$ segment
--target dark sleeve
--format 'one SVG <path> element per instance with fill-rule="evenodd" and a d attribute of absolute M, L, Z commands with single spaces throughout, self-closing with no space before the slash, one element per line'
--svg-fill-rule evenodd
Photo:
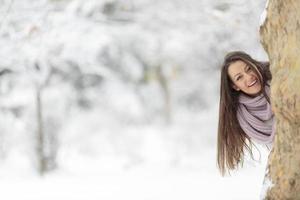
<path fill-rule="evenodd" d="M 262 66 L 263 72 L 267 80 L 271 80 L 272 79 L 272 75 L 270 69 L 270 63 L 268 62 L 262 62 Z"/>

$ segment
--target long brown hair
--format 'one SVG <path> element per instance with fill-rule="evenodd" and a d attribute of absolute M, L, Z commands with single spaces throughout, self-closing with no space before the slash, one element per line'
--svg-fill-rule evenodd
<path fill-rule="evenodd" d="M 242 166 L 246 149 L 254 160 L 253 155 L 252 148 L 253 144 L 251 140 L 248 135 L 246 135 L 240 126 L 237 119 L 236 114 L 238 106 L 238 98 L 240 91 L 237 91 L 232 88 L 232 82 L 228 74 L 228 69 L 231 64 L 237 61 L 242 61 L 249 65 L 252 69 L 257 75 L 262 86 L 262 90 L 261 91 L 269 102 L 271 101 L 266 94 L 264 88 L 268 81 L 272 79 L 271 73 L 269 69 L 269 62 L 261 62 L 254 59 L 249 55 L 244 52 L 240 51 L 234 51 L 227 54 L 224 59 L 221 70 L 220 102 L 219 107 L 218 141 L 217 146 L 217 163 L 220 171 L 222 175 L 223 175 L 230 170 L 236 169 L 240 163 Z"/>

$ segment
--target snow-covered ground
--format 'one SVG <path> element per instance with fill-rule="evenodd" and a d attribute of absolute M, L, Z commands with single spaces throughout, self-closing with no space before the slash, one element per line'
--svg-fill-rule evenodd
<path fill-rule="evenodd" d="M 54 199 L 83 200 L 87 199 L 92 200 L 97 200 L 101 199 L 112 200 L 122 199 L 127 200 L 163 200 L 167 199 L 180 200 L 188 199 L 193 200 L 205 199 L 214 200 L 222 199 L 223 200 L 258 200 L 263 178 L 262 166 L 256 166 L 256 168 L 245 170 L 231 177 L 221 178 L 215 170 L 204 168 L 205 169 L 189 170 L 174 169 L 156 170 L 146 168 L 131 170 L 127 170 L 123 172 L 102 172 L 89 171 L 89 173 L 83 173 L 79 175 L 69 174 L 58 174 L 52 175 L 43 179 L 32 177 L 1 179 L 0 183 L 1 189 L 1 198 L 8 200 L 17 200 L 21 199 L 26 200 L 50 200 Z M 90 164 L 95 165 L 92 161 Z"/>
<path fill-rule="evenodd" d="M 160 124 L 154 126 L 130 127 L 122 130 L 127 137 L 123 136 L 117 144 L 124 146 L 114 153 L 103 147 L 95 148 L 95 144 L 104 145 L 100 141 L 102 137 L 95 136 L 81 141 L 77 141 L 77 146 L 65 144 L 58 157 L 59 168 L 41 178 L 32 168 L 32 164 L 24 156 L 17 153 L 12 155 L 0 166 L 0 177 L 1 199 L 10 200 L 50 200 L 54 199 L 61 200 L 67 199 L 72 200 L 97 200 L 101 199 L 112 200 L 122 199 L 127 200 L 163 200 L 167 199 L 178 200 L 197 200 L 201 199 L 214 200 L 258 200 L 262 186 L 268 153 L 267 149 L 260 146 L 261 156 L 255 151 L 256 162 L 246 157 L 244 167 L 234 172 L 229 176 L 221 177 L 216 166 L 216 155 L 215 136 L 211 137 L 205 134 L 214 134 L 216 119 L 216 108 L 204 115 L 195 116 L 194 120 L 181 120 L 177 121 L 177 125 L 167 126 Z M 163 134 L 173 140 L 178 140 L 168 143 L 160 139 Z M 195 134 L 191 142 L 181 134 Z M 129 143 L 134 146 L 127 146 L 129 138 L 137 141 Z M 144 134 L 141 139 L 134 134 Z M 81 130 L 77 126 L 76 130 Z"/>
<path fill-rule="evenodd" d="M 30 170 L 19 170 L 20 167 L 4 166 L 0 167 L 1 173 L 0 179 L 1 195 L 1 199 L 10 200 L 17 200 L 21 199 L 26 200 L 51 200 L 53 199 L 62 200 L 66 199 L 71 200 L 97 200 L 101 199 L 114 200 L 120 199 L 137 200 L 163 200 L 167 199 L 180 200 L 188 199 L 193 200 L 203 199 L 216 200 L 220 199 L 225 200 L 258 200 L 262 186 L 266 159 L 256 163 L 250 162 L 246 162 L 244 168 L 234 173 L 230 176 L 221 177 L 215 166 L 215 151 L 211 150 L 207 150 L 199 158 L 203 163 L 199 165 L 179 167 L 162 166 L 153 164 L 142 164 L 129 168 L 124 166 L 122 160 L 114 160 L 110 158 L 105 159 L 96 157 L 90 158 L 73 158 L 70 168 L 71 170 L 60 170 L 49 174 L 42 178 L 39 177 Z M 262 156 L 266 158 L 266 152 Z"/>
<path fill-rule="evenodd" d="M 265 161 L 254 165 L 246 164 L 245 168 L 235 173 L 231 176 L 221 177 L 216 169 L 214 163 L 215 151 L 208 151 L 198 159 L 202 159 L 205 163 L 197 168 L 165 167 L 159 168 L 155 166 L 141 164 L 137 167 L 125 169 L 118 169 L 119 162 L 109 162 L 112 164 L 111 169 L 106 168 L 97 158 L 81 159 L 71 163 L 74 165 L 72 172 L 62 170 L 46 176 L 42 178 L 34 176 L 28 172 L 26 175 L 18 176 L 21 172 L 4 171 L 1 167 L 1 179 L 0 183 L 1 191 L 1 199 L 10 200 L 54 200 L 52 199 L 62 200 L 66 199 L 71 200 L 97 200 L 101 199 L 112 200 L 124 199 L 125 200 L 163 200 L 167 199 L 178 200 L 197 200 L 201 199 L 214 200 L 258 200 L 262 186 L 264 173 Z"/>

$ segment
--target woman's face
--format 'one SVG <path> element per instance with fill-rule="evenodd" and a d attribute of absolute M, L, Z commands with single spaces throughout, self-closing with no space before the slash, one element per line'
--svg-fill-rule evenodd
<path fill-rule="evenodd" d="M 257 75 L 254 71 L 249 65 L 242 61 L 238 60 L 230 64 L 228 68 L 228 74 L 233 83 L 232 87 L 236 90 L 238 91 L 242 91 L 247 94 L 250 95 L 254 95 L 258 94 L 261 90 L 262 86 Z"/>

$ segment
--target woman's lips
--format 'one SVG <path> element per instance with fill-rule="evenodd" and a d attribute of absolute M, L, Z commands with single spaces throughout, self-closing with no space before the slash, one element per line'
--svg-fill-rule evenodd
<path fill-rule="evenodd" d="M 254 80 L 254 81 L 250 83 L 251 84 L 247 86 L 250 87 L 251 87 L 257 83 L 257 79 Z"/>

